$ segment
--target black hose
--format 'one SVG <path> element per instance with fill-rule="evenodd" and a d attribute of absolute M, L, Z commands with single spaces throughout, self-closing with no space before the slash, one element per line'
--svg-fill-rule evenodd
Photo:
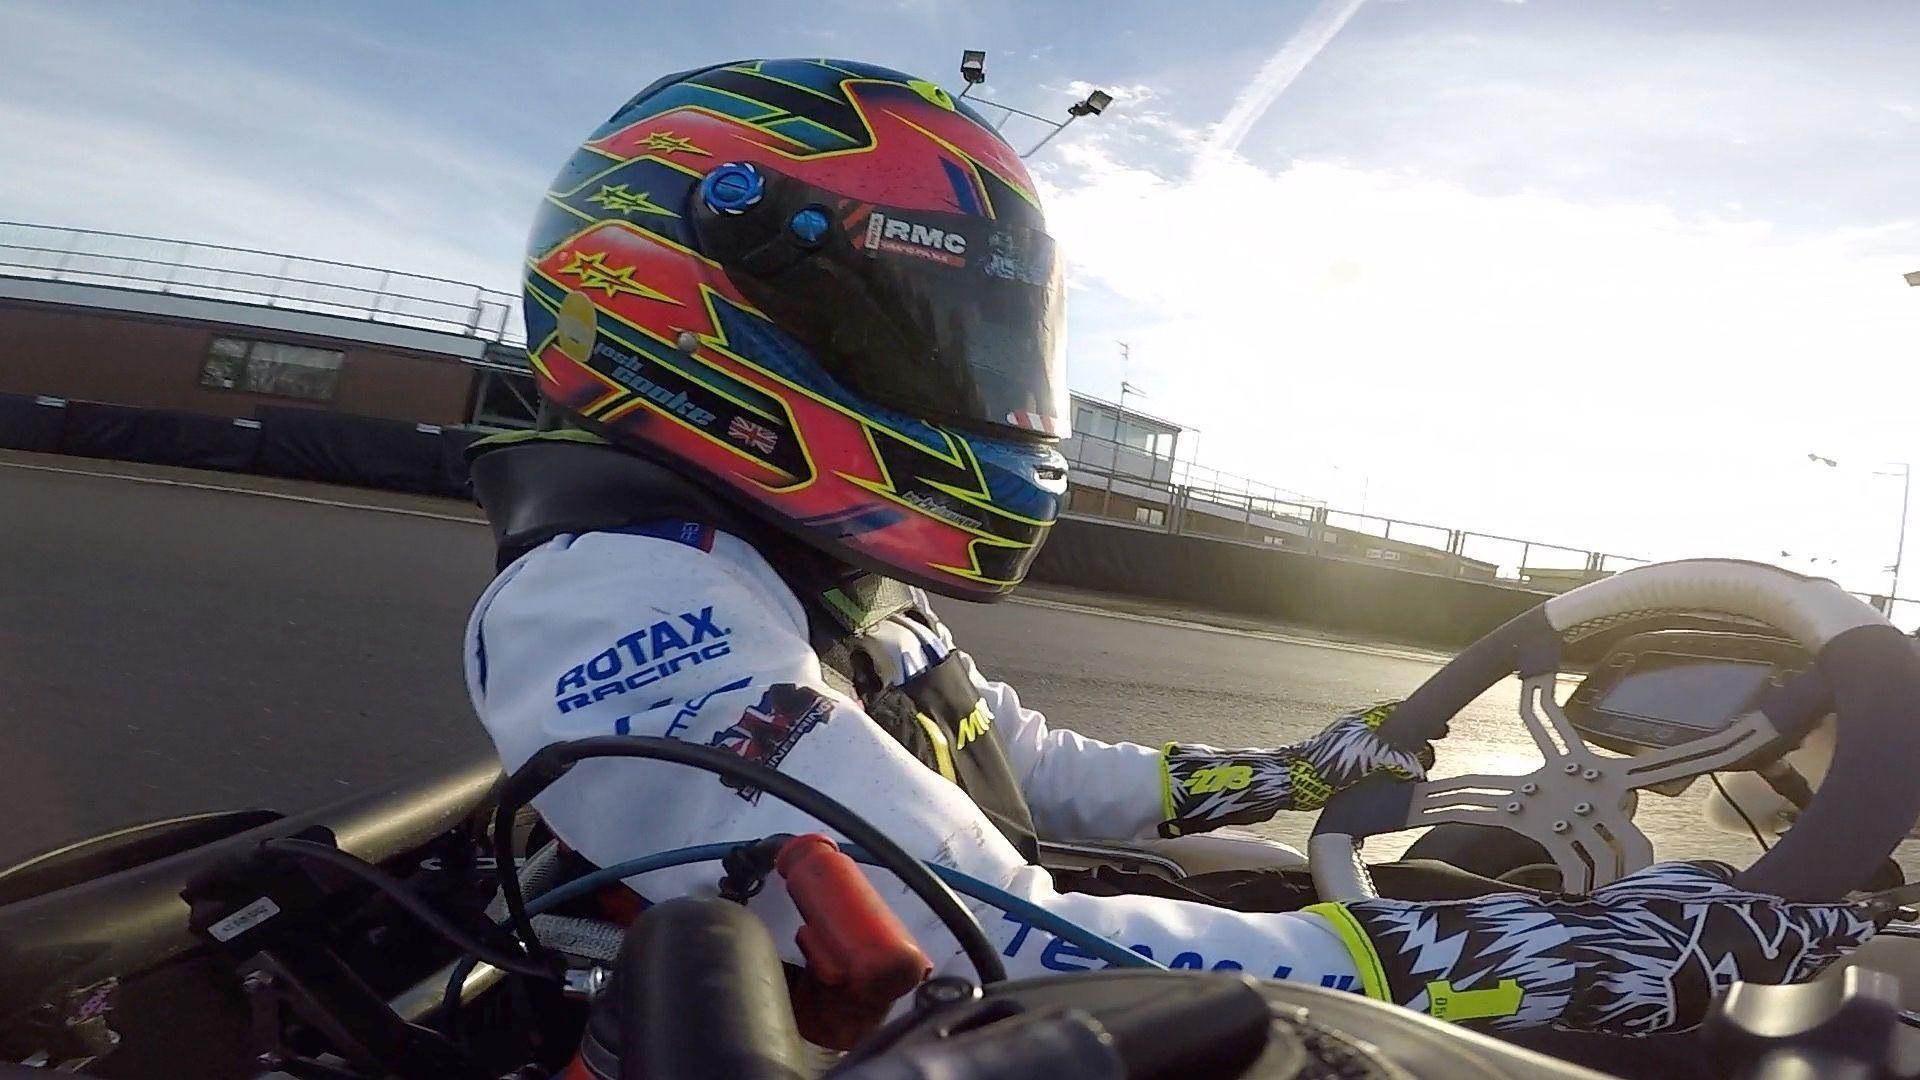
<path fill-rule="evenodd" d="M 443 992 L 439 1009 L 443 1028 L 457 1013 L 461 1005 L 464 992 L 464 983 L 480 961 L 474 955 L 464 955 L 457 960 L 453 967 Z"/>
<path fill-rule="evenodd" d="M 1764 853 L 1770 851 L 1770 846 L 1756 823 L 1729 793 L 1716 773 L 1708 773 L 1713 786 L 1746 826 Z"/>
<path fill-rule="evenodd" d="M 927 904 L 963 948 L 983 985 L 1005 980 L 1006 974 L 1000 955 L 972 913 L 943 881 L 867 820 L 811 785 L 723 750 L 658 736 L 600 736 L 545 746 L 502 783 L 494 818 L 493 845 L 497 867 L 513 867 L 512 821 L 518 810 L 582 760 L 593 758 L 624 757 L 660 760 L 700 769 L 765 792 L 819 820 L 865 850 Z M 508 870 L 499 877 L 513 929 L 534 957 L 550 954 L 535 935 L 517 877 Z"/>
<path fill-rule="evenodd" d="M 264 841 L 259 845 L 262 852 L 324 863 L 356 876 L 380 891 L 463 952 L 477 957 L 494 966 L 513 973 L 543 978 L 555 978 L 556 970 L 525 955 L 509 952 L 489 945 L 452 922 L 414 894 L 405 884 L 382 869 L 351 854 L 318 842 L 294 838 L 276 838 Z"/>

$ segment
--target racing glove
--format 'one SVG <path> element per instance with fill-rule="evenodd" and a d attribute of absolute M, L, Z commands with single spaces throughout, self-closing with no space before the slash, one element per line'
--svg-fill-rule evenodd
<path fill-rule="evenodd" d="M 1318 810 L 1336 793 L 1379 771 L 1409 780 L 1423 779 L 1433 759 L 1431 746 L 1423 746 L 1418 753 L 1400 750 L 1381 739 L 1376 731 L 1399 702 L 1386 702 L 1343 716 L 1320 733 L 1304 741 L 1276 749 L 1221 750 L 1206 745 L 1170 743 L 1163 750 L 1165 819 L 1158 828 L 1162 836 L 1180 836 L 1222 826 L 1267 820 L 1280 810 Z"/>
<path fill-rule="evenodd" d="M 1701 1024 L 1712 1000 L 1737 981 L 1778 984 L 1806 981 L 1873 936 L 1878 925 L 1853 904 L 1798 903 L 1735 888 L 1732 867 L 1716 862 L 1677 862 L 1653 865 L 1584 896 L 1502 894 L 1461 901 L 1421 903 L 1383 899 L 1315 905 L 1306 909 L 1329 920 L 1353 954 L 1366 994 L 1454 1021 L 1481 1021 L 1494 1029 L 1544 1026 L 1633 1037 L 1684 1030 Z"/>

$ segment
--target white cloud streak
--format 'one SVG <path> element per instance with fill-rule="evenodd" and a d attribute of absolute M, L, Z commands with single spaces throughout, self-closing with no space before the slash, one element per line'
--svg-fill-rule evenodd
<path fill-rule="evenodd" d="M 1202 154 L 1203 158 L 1224 156 L 1236 152 L 1255 124 L 1360 9 L 1365 0 L 1322 0 L 1297 30 L 1276 50 L 1233 103 L 1225 117 L 1214 127 Z"/>

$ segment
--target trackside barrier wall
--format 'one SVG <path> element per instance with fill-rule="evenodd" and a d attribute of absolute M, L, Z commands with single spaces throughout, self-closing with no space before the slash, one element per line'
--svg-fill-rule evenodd
<path fill-rule="evenodd" d="M 434 425 L 419 425 L 287 407 L 264 406 L 257 410 L 262 437 L 255 471 L 295 479 L 317 480 L 425 494 L 464 494 L 466 479 L 463 462 L 456 478 L 448 466 L 449 443 L 456 462 L 460 451 L 476 436 L 470 432 L 448 432 Z"/>
<path fill-rule="evenodd" d="M 1415 642 L 1451 651 L 1472 643 L 1513 617 L 1547 600 L 1550 594 L 1495 583 L 1396 569 L 1379 563 L 1329 557 L 1263 545 L 1180 534 L 1104 521 L 1070 517 L 1058 520 L 1029 573 L 1032 581 L 1155 599 L 1364 636 Z M 1675 614 L 1630 621 L 1594 634 L 1568 646 L 1562 660 L 1576 667 L 1595 661 L 1627 636 L 1653 629 L 1688 629 L 1743 633 L 1765 632 L 1759 625 L 1706 615 Z"/>
<path fill-rule="evenodd" d="M 1064 518 L 1055 524 L 1030 573 L 1033 581 L 1146 597 L 1357 634 L 1410 640 L 1444 648 L 1462 647 L 1546 599 L 1546 594 L 1495 584 L 1390 569 L 1379 565 L 1075 518 Z"/>
<path fill-rule="evenodd" d="M 57 451 L 65 421 L 65 403 L 55 399 L 40 399 L 30 396 L 0 394 L 0 448 L 49 453 Z"/>
<path fill-rule="evenodd" d="M 58 451 L 70 455 L 228 471 L 247 471 L 254 465 L 261 433 L 257 423 L 191 413 L 138 408 L 94 402 L 72 401 L 65 406 L 66 421 L 59 436 Z"/>
<path fill-rule="evenodd" d="M 463 451 L 481 432 L 287 407 L 261 406 L 255 418 L 230 418 L 54 398 L 0 395 L 0 447 L 117 460 L 261 474 L 418 493 L 466 497 L 469 491 Z"/>
<path fill-rule="evenodd" d="M 1070 516 L 1055 524 L 1031 571 L 1033 581 L 1155 599 L 1360 635 L 1412 641 L 1447 649 L 1462 647 L 1548 598 L 1546 594 L 1500 584 L 1393 569 L 1385 565 Z M 463 452 L 482 433 L 290 407 L 261 406 L 255 418 L 234 419 L 53 398 L 0 395 L 0 448 L 242 472 L 465 498 L 470 488 Z M 1583 643 L 1576 660 L 1598 655 L 1616 634 Z M 1746 630 L 1709 619 L 1674 619 L 1668 624 Z"/>

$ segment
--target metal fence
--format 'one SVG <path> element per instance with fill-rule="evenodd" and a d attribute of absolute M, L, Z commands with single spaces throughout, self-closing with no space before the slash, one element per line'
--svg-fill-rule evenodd
<path fill-rule="evenodd" d="M 1253 498 L 1266 501 L 1307 506 L 1323 505 L 1320 501 L 1296 491 L 1209 467 L 1202 467 L 1191 461 L 1174 461 L 1172 472 L 1172 483 L 1192 489 Z"/>
<path fill-rule="evenodd" d="M 1070 477 L 1081 487 L 1104 495 L 1073 505 L 1073 512 L 1132 521 L 1177 532 L 1295 547 L 1337 557 L 1389 559 L 1416 571 L 1508 581 L 1554 592 L 1649 561 L 1640 558 L 1337 508 L 1293 490 L 1186 462 L 1175 462 L 1170 483 L 1107 467 L 1112 455 L 1098 445 L 1108 441 L 1082 434 Z M 1329 538 L 1356 536 L 1393 542 L 1389 550 L 1348 542 L 1332 544 Z M 1168 508 L 1157 518 L 1142 512 L 1149 501 Z M 1222 530 L 1221 522 L 1240 525 L 1239 530 Z M 1431 556 L 1404 560 L 1401 555 Z"/>
<path fill-rule="evenodd" d="M 513 346 L 524 344 L 517 296 L 463 282 L 378 268 L 250 249 L 146 236 L 0 221 L 0 276 L 99 285 L 207 299 L 226 300 L 465 335 Z"/>
<path fill-rule="evenodd" d="M 1129 521 L 1184 534 L 1274 544 L 1277 530 L 1289 530 L 1301 536 L 1301 544 L 1276 543 L 1335 557 L 1367 557 L 1328 544 L 1307 542 L 1333 530 L 1424 548 L 1441 557 L 1400 567 L 1412 571 L 1504 581 L 1547 591 L 1558 591 L 1649 562 L 1642 558 L 1339 509 L 1295 491 L 1187 462 L 1173 463 L 1171 484 L 1107 466 L 1113 455 L 1094 445 L 1108 441 L 1083 434 L 1076 436 L 1080 460 L 1070 457 L 1072 482 L 1095 497 L 1071 507 L 1071 513 Z M 1920 634 L 1920 598 L 1891 597 L 1850 589 L 1851 594 L 1881 609 L 1897 627 Z M 1153 493 L 1152 501 L 1167 508 L 1157 521 L 1139 519 L 1140 499 L 1124 497 L 1129 490 Z"/>

